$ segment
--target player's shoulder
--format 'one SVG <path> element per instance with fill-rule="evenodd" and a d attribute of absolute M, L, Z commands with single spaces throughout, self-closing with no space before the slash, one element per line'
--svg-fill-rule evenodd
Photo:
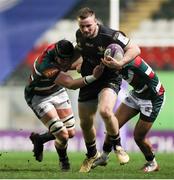
<path fill-rule="evenodd" d="M 48 51 L 53 50 L 55 47 L 55 43 L 51 43 L 53 44 L 49 44 L 45 50 Z"/>
<path fill-rule="evenodd" d="M 51 60 L 48 59 L 52 59 L 54 56 L 55 52 L 54 48 L 55 50 L 55 44 L 50 44 L 44 49 L 43 49 L 42 53 L 38 56 L 37 61 L 38 65 L 39 64 L 45 63 L 46 60 L 46 62 Z"/>
<path fill-rule="evenodd" d="M 102 25 L 100 25 L 99 28 L 99 34 L 103 37 L 115 39 L 117 39 L 117 38 L 121 33 L 122 36 L 126 36 L 127 35 L 123 32 L 119 30 L 115 30 L 109 27 Z"/>
<path fill-rule="evenodd" d="M 49 74 L 48 77 L 51 73 L 51 76 L 59 71 L 59 70 L 55 63 L 54 62 L 54 55 L 50 53 L 53 53 L 49 51 L 51 50 L 49 50 L 47 51 L 36 59 L 35 64 L 34 66 L 36 70 L 42 74 L 47 76 L 47 74 Z"/>
<path fill-rule="evenodd" d="M 102 36 L 106 36 L 110 37 L 117 31 L 115 30 L 114 30 L 108 27 L 103 25 L 99 25 L 99 34 Z"/>
<path fill-rule="evenodd" d="M 76 37 L 81 37 L 82 35 L 82 34 L 79 28 L 76 32 Z"/>
<path fill-rule="evenodd" d="M 35 69 L 39 74 L 40 72 L 40 75 L 42 75 L 47 78 L 52 79 L 50 78 L 55 78 L 60 72 L 61 71 L 56 65 L 50 58 L 44 58 L 44 61 L 43 59 L 42 63 L 39 64 L 39 63 L 36 64 Z"/>

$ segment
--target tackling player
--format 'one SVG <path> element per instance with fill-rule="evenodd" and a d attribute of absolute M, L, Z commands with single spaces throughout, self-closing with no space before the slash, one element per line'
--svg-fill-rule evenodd
<path fill-rule="evenodd" d="M 159 167 L 155 159 L 155 155 L 153 151 L 152 146 L 146 137 L 147 133 L 149 132 L 161 109 L 164 102 L 164 89 L 157 75 L 147 63 L 139 56 L 131 62 L 123 67 L 120 71 L 124 78 L 133 88 L 126 97 L 125 99 L 118 108 L 115 114 L 118 120 L 120 128 L 132 118 L 138 114 L 139 114 L 139 119 L 135 127 L 134 132 L 134 138 L 136 143 L 144 155 L 147 162 L 142 169 L 146 172 L 151 172 L 159 170 Z M 103 152 L 101 156 L 98 160 L 94 162 L 93 167 L 94 168 L 99 165 L 107 165 L 108 156 L 112 149 L 108 145 L 108 137 L 106 134 L 105 141 L 103 147 Z M 117 68 L 117 62 L 111 57 L 106 57 L 102 62 L 107 66 L 111 68 Z"/>
<path fill-rule="evenodd" d="M 68 139 L 73 137 L 75 133 L 75 122 L 69 98 L 65 88 L 64 87 L 71 89 L 76 89 L 84 86 L 93 82 L 99 77 L 102 72 L 102 65 L 95 68 L 92 75 L 87 76 L 78 79 L 74 79 L 65 72 L 70 69 L 73 62 L 74 52 L 74 48 L 71 42 L 65 40 L 61 40 L 47 47 L 43 52 L 35 61 L 33 65 L 33 71 L 30 77 L 28 85 L 25 88 L 25 98 L 27 103 L 36 115 L 41 121 L 48 129 L 53 139 L 55 138 L 55 147 L 59 157 L 60 166 L 61 170 L 69 170 L 70 166 L 67 154 L 67 147 Z M 34 155 L 38 161 L 42 160 L 43 142 L 38 141 L 38 135 L 33 133 L 30 137 L 34 145 Z M 45 137 L 44 141 L 48 140 Z"/>

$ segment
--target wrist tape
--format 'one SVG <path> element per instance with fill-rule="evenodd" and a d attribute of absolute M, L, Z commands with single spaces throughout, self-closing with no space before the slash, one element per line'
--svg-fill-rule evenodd
<path fill-rule="evenodd" d="M 95 81 L 97 79 L 92 75 L 87 75 L 89 76 L 85 76 L 84 79 L 84 83 L 87 85 Z"/>

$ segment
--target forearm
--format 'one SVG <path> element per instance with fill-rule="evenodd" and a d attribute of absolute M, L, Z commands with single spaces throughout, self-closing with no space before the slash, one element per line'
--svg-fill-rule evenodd
<path fill-rule="evenodd" d="M 126 64 L 127 64 L 132 61 L 135 57 L 139 55 L 141 51 L 140 50 L 140 49 L 137 45 L 133 44 L 129 47 L 127 48 L 129 49 L 127 49 L 121 62 L 123 66 Z"/>
<path fill-rule="evenodd" d="M 70 82 L 65 85 L 66 88 L 75 90 L 79 88 L 84 87 L 86 85 L 84 81 L 84 78 L 80 78 L 78 79 L 74 79 Z"/>
<path fill-rule="evenodd" d="M 69 83 L 69 87 L 66 87 L 70 89 L 74 89 L 74 90 L 85 86 L 86 85 L 87 85 L 95 81 L 96 79 L 93 75 L 90 75 L 77 79 L 72 80 L 70 84 Z"/>
<path fill-rule="evenodd" d="M 60 85 L 69 89 L 74 89 L 74 90 L 85 86 L 86 85 L 87 85 L 95 81 L 97 79 L 92 75 L 91 75 L 83 77 L 77 79 L 73 79 L 70 75 L 61 74 L 56 78 L 55 83 L 58 85 Z"/>

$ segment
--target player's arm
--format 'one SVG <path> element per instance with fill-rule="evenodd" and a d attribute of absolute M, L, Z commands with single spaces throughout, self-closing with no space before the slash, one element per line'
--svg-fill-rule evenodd
<path fill-rule="evenodd" d="M 113 68 L 117 70 L 121 70 L 123 67 L 125 65 L 132 61 L 135 57 L 139 55 L 140 51 L 139 47 L 135 44 L 130 41 L 129 41 L 127 45 L 125 46 L 124 51 L 125 51 L 122 59 L 118 61 L 112 57 L 110 56 L 105 56 L 105 57 L 101 59 L 102 63 L 110 68 Z"/>
<path fill-rule="evenodd" d="M 77 47 L 75 47 L 74 54 L 72 61 L 73 62 L 71 66 L 70 70 L 78 70 L 78 67 L 81 66 L 83 60 L 80 52 Z"/>
<path fill-rule="evenodd" d="M 90 75 L 76 79 L 73 79 L 70 75 L 66 73 L 61 71 L 55 80 L 55 83 L 59 85 L 63 85 L 62 86 L 67 88 L 70 89 L 75 89 L 73 90 L 80 88 L 93 82 L 100 77 L 103 72 L 104 66 L 102 65 L 98 65 L 94 70 L 92 75 Z"/>
<path fill-rule="evenodd" d="M 81 71 L 81 67 L 83 60 L 81 56 L 79 59 L 72 64 L 70 69 L 72 70 L 76 70 L 79 74 Z"/>
<path fill-rule="evenodd" d="M 114 59 L 112 57 L 106 58 L 106 63 L 110 61 L 115 63 L 114 64 L 115 69 L 120 70 L 122 69 L 124 65 L 128 64 L 130 62 L 136 57 L 140 54 L 140 49 L 137 44 L 133 43 L 123 32 L 119 31 L 117 31 L 113 36 L 113 40 L 122 47 L 124 51 L 124 55 L 121 61 L 117 61 L 114 62 L 114 61 Z"/>
<path fill-rule="evenodd" d="M 129 63 L 130 62 L 136 57 L 140 54 L 141 50 L 140 52 L 140 49 L 137 44 L 136 44 L 131 41 L 130 40 L 126 46 L 125 46 L 124 50 L 125 52 L 122 60 L 120 61 L 121 65 L 121 66 L 125 66 L 124 65 Z"/>

